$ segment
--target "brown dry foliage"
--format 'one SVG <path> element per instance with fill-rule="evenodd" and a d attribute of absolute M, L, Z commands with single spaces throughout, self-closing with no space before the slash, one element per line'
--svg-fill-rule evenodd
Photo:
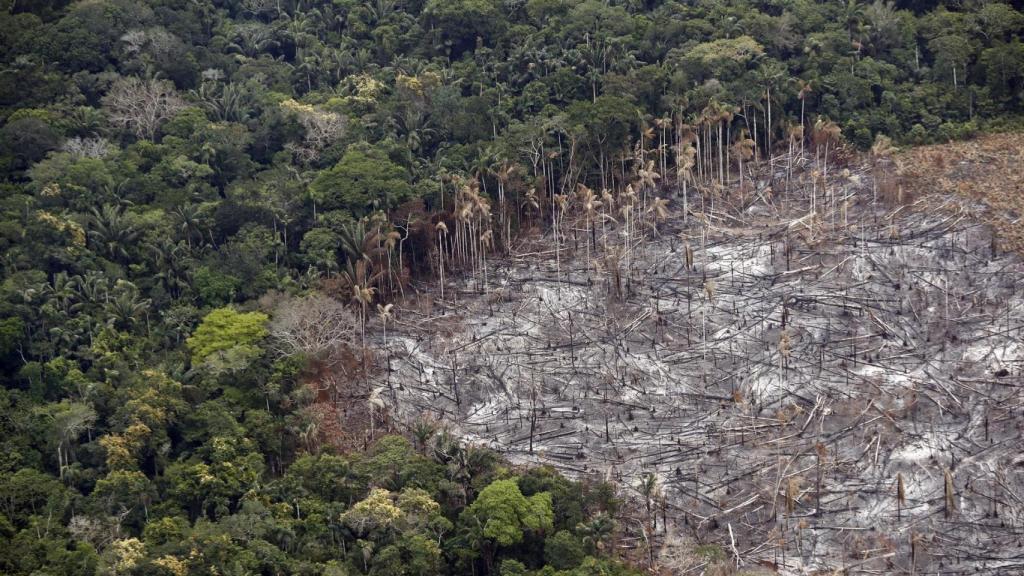
<path fill-rule="evenodd" d="M 912 192 L 916 195 L 938 194 L 945 195 L 955 194 L 979 201 L 987 207 L 984 217 L 995 229 L 1002 249 L 1024 253 L 1024 169 L 1024 132 L 981 136 L 975 140 L 914 148 L 897 155 L 901 183 L 905 192 Z"/>

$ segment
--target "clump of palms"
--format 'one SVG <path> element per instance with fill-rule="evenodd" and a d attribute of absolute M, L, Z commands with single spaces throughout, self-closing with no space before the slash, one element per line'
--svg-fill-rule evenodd
<path fill-rule="evenodd" d="M 474 277 L 482 281 L 481 289 L 485 288 L 486 278 L 480 276 L 482 272 L 485 276 L 486 256 L 494 247 L 494 236 L 491 226 L 492 214 L 490 201 L 480 192 L 478 180 L 473 179 L 461 186 L 456 197 L 456 204 L 453 211 L 455 227 L 451 244 L 453 260 L 464 266 L 468 266 Z M 445 225 L 445 233 L 449 232 Z"/>

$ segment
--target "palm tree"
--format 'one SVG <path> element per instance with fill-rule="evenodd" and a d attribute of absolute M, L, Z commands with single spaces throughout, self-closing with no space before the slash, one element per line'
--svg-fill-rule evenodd
<path fill-rule="evenodd" d="M 377 309 L 378 315 L 382 323 L 383 331 L 384 346 L 386 358 L 387 381 L 390 388 L 391 387 L 390 372 L 391 374 L 390 357 L 387 334 L 387 321 L 392 318 L 393 303 L 389 303 L 385 305 L 378 304 Z"/>
<path fill-rule="evenodd" d="M 631 276 L 631 255 L 633 242 L 632 237 L 634 232 L 633 219 L 634 208 L 637 202 L 637 197 L 632 184 L 628 184 L 624 193 L 620 199 L 620 214 L 623 219 L 623 233 L 624 239 L 623 254 L 625 263 L 627 282 Z"/>
<path fill-rule="evenodd" d="M 151 301 L 147 299 L 140 299 L 137 288 L 131 283 L 119 280 L 116 287 L 118 293 L 105 304 L 104 308 L 107 315 L 107 324 L 117 329 L 126 329 L 132 327 L 140 317 L 147 316 Z"/>
<path fill-rule="evenodd" d="M 899 150 L 892 144 L 892 140 L 883 134 L 879 133 L 870 151 L 871 162 L 873 171 L 873 202 L 877 202 L 877 195 L 879 166 L 887 164 L 891 156 Z"/>
<path fill-rule="evenodd" d="M 517 165 L 506 160 L 503 160 L 494 171 L 498 184 L 498 191 L 499 211 L 498 215 L 499 223 L 499 228 L 503 236 L 502 241 L 505 247 L 506 251 L 510 248 L 511 238 L 511 221 L 509 218 L 506 200 L 506 190 L 508 183 L 514 174 L 519 169 Z"/>
<path fill-rule="evenodd" d="M 307 451 L 312 454 L 319 451 L 318 447 L 320 432 L 320 424 L 317 418 L 314 417 L 305 422 L 298 431 L 298 436 L 305 446 Z"/>
<path fill-rule="evenodd" d="M 81 276 L 75 275 L 70 279 L 76 291 L 82 300 L 89 303 L 94 304 L 107 299 L 109 295 L 110 284 L 109 280 L 102 271 L 94 270 L 88 270 Z"/>
<path fill-rule="evenodd" d="M 221 84 L 212 82 L 205 82 L 197 89 L 190 92 L 193 97 L 219 121 L 242 122 L 248 119 L 252 112 L 252 107 L 249 101 L 249 96 L 244 87 L 236 83 Z"/>
<path fill-rule="evenodd" d="M 646 155 L 648 150 L 647 145 L 649 141 L 653 143 L 653 141 L 656 135 L 654 127 L 649 125 L 639 112 L 637 114 L 641 116 L 640 121 L 640 138 L 637 144 L 638 159 L 641 165 L 645 165 L 646 161 Z"/>
<path fill-rule="evenodd" d="M 854 41 L 854 30 L 859 27 L 864 18 L 865 13 L 864 5 L 857 0 L 847 0 L 842 4 L 841 11 L 841 17 L 848 30 L 850 42 Z"/>
<path fill-rule="evenodd" d="M 713 174 L 713 163 L 711 157 L 711 127 L 717 120 L 717 113 L 715 109 L 716 102 L 710 101 L 701 111 L 697 119 L 698 133 L 703 132 L 696 140 L 700 162 L 698 166 L 699 173 L 705 182 L 711 180 L 708 176 L 709 173 Z"/>
<path fill-rule="evenodd" d="M 552 229 L 554 238 L 556 259 L 556 278 L 560 278 L 560 248 L 559 237 L 565 212 L 570 198 L 566 195 L 560 194 L 554 194 L 552 197 L 552 218 L 553 224 Z M 556 294 L 560 295 L 560 288 L 556 288 Z"/>
<path fill-rule="evenodd" d="M 813 91 L 813 87 L 811 81 L 805 81 L 801 79 L 798 79 L 798 84 L 799 88 L 798 95 L 801 105 L 801 109 L 800 124 L 801 128 L 800 151 L 802 156 L 804 149 L 804 141 L 803 134 L 806 126 L 805 119 L 806 98 Z"/>
<path fill-rule="evenodd" d="M 254 58 L 279 45 L 273 36 L 272 30 L 264 24 L 256 22 L 247 22 L 235 27 L 233 35 L 223 51 L 227 53 L 234 53 L 239 60 L 244 61 Z"/>
<path fill-rule="evenodd" d="M 377 214 L 368 220 L 364 219 L 342 227 L 339 234 L 341 247 L 347 261 L 346 265 L 350 268 L 362 262 L 362 270 L 354 270 L 360 273 L 363 279 L 355 283 L 365 286 L 374 286 L 379 289 L 383 289 L 383 279 L 385 274 L 392 275 L 392 269 L 390 265 L 390 252 L 387 246 L 393 246 L 394 238 L 389 242 L 388 235 L 380 233 L 381 214 Z"/>
<path fill-rule="evenodd" d="M 583 210 L 586 223 L 587 243 L 586 242 L 587 250 L 586 261 L 589 268 L 591 244 L 594 243 L 596 248 L 595 230 L 593 225 L 593 221 L 597 214 L 598 209 L 601 207 L 602 203 L 596 196 L 593 190 L 582 184 L 578 184 L 578 194 L 581 206 Z"/>
<path fill-rule="evenodd" d="M 152 257 L 151 264 L 155 273 L 154 276 L 172 296 L 179 296 L 182 290 L 188 286 L 187 273 L 185 265 L 185 253 L 187 249 L 181 241 L 176 242 L 165 236 L 146 245 Z"/>
<path fill-rule="evenodd" d="M 99 209 L 91 208 L 91 226 L 90 233 L 99 245 L 100 251 L 115 261 L 119 261 L 128 257 L 127 247 L 132 246 L 139 233 L 125 216 L 122 207 L 106 204 Z"/>
<path fill-rule="evenodd" d="M 653 546 L 650 540 L 656 529 L 656 516 L 653 512 L 653 503 L 660 495 L 660 487 L 658 479 L 656 475 L 652 473 L 646 473 L 641 477 L 637 487 L 638 491 L 644 499 L 647 525 L 646 528 L 648 543 L 649 565 L 653 568 Z"/>
<path fill-rule="evenodd" d="M 487 252 L 493 249 L 494 241 L 493 229 L 487 229 L 480 237 L 479 241 L 480 243 L 481 265 L 483 273 L 483 285 L 481 286 L 481 290 L 486 290 L 487 284 L 487 265 L 486 256 Z"/>
<path fill-rule="evenodd" d="M 865 27 L 867 34 L 867 39 L 874 54 L 887 49 L 897 42 L 900 34 L 901 20 L 893 1 L 877 1 L 865 7 L 863 13 L 864 20 L 869 24 Z M 983 30 L 989 27 L 982 26 Z"/>
<path fill-rule="evenodd" d="M 437 431 L 437 426 L 435 422 L 426 418 L 419 418 L 411 427 L 411 431 L 417 442 L 417 446 L 421 453 L 426 455 L 427 444 L 431 438 Z"/>
<path fill-rule="evenodd" d="M 89 405 L 65 400 L 57 404 L 52 404 L 36 409 L 37 413 L 47 417 L 53 424 L 52 432 L 57 442 L 56 450 L 58 458 L 59 477 L 63 480 L 64 471 L 73 455 L 72 448 L 79 435 L 85 430 L 91 428 L 97 417 L 96 411 Z"/>
<path fill-rule="evenodd" d="M 792 174 L 793 159 L 796 148 L 796 143 L 800 142 L 800 152 L 802 156 L 805 127 L 801 124 L 790 124 L 787 128 L 788 146 L 789 156 L 787 164 L 787 181 L 786 185 L 787 191 Z"/>
<path fill-rule="evenodd" d="M 203 235 L 202 229 L 204 225 L 202 211 L 199 205 L 191 204 L 184 204 L 173 209 L 172 213 L 178 222 L 178 226 L 185 238 L 187 244 L 190 252 L 192 249 L 192 238 L 194 234 L 201 240 Z"/>
<path fill-rule="evenodd" d="M 696 164 L 698 150 L 693 145 L 696 139 L 696 135 L 691 126 L 680 122 L 677 129 L 676 160 L 676 174 L 677 182 L 681 181 L 683 188 L 683 219 L 684 225 L 688 220 L 688 183 L 693 177 L 692 171 Z"/>
<path fill-rule="evenodd" d="M 443 239 L 448 233 L 448 227 L 443 221 L 439 221 L 435 226 L 435 230 L 437 234 L 438 242 L 438 266 L 440 285 L 440 295 L 442 302 L 444 299 L 444 260 Z"/>
<path fill-rule="evenodd" d="M 78 301 L 79 295 L 76 289 L 76 283 L 73 278 L 68 276 L 67 272 L 58 272 L 54 276 L 52 281 L 42 287 L 42 295 L 47 303 L 52 302 L 56 303 L 58 310 L 65 314 L 70 312 L 74 303 Z"/>
<path fill-rule="evenodd" d="M 828 197 L 828 155 L 830 145 L 837 145 L 841 139 L 841 130 L 839 126 L 830 120 L 823 118 L 819 118 L 816 122 L 813 130 L 812 137 L 816 147 L 815 153 L 817 158 L 819 149 L 823 148 L 824 152 L 823 157 L 823 161 L 822 180 L 825 188 L 823 191 L 826 197 Z M 833 195 L 833 209 L 835 208 L 834 203 L 835 199 Z"/>
<path fill-rule="evenodd" d="M 771 162 L 772 154 L 772 136 L 774 129 L 772 121 L 772 88 L 786 75 L 787 71 L 784 65 L 774 60 L 767 60 L 757 70 L 757 76 L 765 89 L 766 111 L 766 119 L 765 146 L 769 156 L 769 162 Z"/>
<path fill-rule="evenodd" d="M 594 550 L 596 555 L 600 555 L 606 548 L 615 530 L 615 522 L 607 513 L 600 512 L 587 521 L 578 524 L 576 528 L 577 533 L 581 535 L 585 546 Z"/>
<path fill-rule="evenodd" d="M 652 216 L 655 235 L 657 236 L 658 232 L 657 224 L 667 219 L 669 213 L 667 208 L 668 204 L 668 200 L 660 197 L 655 197 L 652 202 L 651 207 L 647 210 Z"/>
<path fill-rule="evenodd" d="M 667 153 L 669 148 L 668 139 L 668 135 L 669 131 L 672 126 L 672 121 L 671 117 L 656 118 L 653 122 L 654 126 L 659 130 L 659 144 L 658 148 L 659 160 L 659 174 L 666 174 L 668 169 Z"/>
<path fill-rule="evenodd" d="M 719 177 L 720 183 L 725 184 L 730 180 L 729 167 L 730 162 L 728 157 L 729 151 L 728 143 L 731 137 L 731 125 L 738 108 L 728 105 L 723 105 L 720 109 L 718 123 L 719 172 Z M 723 137 L 723 127 L 726 131 Z M 723 161 L 723 149 L 725 156 Z"/>
<path fill-rule="evenodd" d="M 383 235 L 383 246 L 387 256 L 387 272 L 389 288 L 393 295 L 395 291 L 394 281 L 395 271 L 392 256 L 402 237 L 400 233 L 396 230 L 392 229 Z M 398 270 L 398 284 L 400 290 L 405 291 L 402 287 L 403 282 L 401 266 Z"/>
<path fill-rule="evenodd" d="M 352 294 L 352 301 L 360 308 L 360 315 L 361 337 L 363 346 L 365 349 L 365 328 L 367 319 L 366 308 L 372 301 L 377 288 L 357 284 L 351 284 Z"/>
<path fill-rule="evenodd" d="M 371 391 L 367 399 L 367 407 L 369 411 L 370 421 L 370 440 L 372 441 L 374 437 L 374 426 L 377 414 L 377 413 L 385 411 L 386 405 L 381 395 L 383 389 L 379 387 L 375 387 Z"/>
<path fill-rule="evenodd" d="M 655 171 L 654 160 L 649 160 L 640 167 L 637 173 L 642 187 L 644 191 L 645 197 L 648 190 L 654 190 L 658 181 L 662 177 L 659 173 Z"/>
<path fill-rule="evenodd" d="M 744 184 L 744 162 L 753 158 L 755 144 L 753 140 L 749 138 L 746 128 L 741 128 L 738 139 L 733 146 L 733 154 L 737 159 L 738 166 L 740 177 L 740 189 L 743 190 Z"/>

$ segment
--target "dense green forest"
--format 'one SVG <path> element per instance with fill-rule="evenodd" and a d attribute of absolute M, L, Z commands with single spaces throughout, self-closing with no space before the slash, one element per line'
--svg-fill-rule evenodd
<path fill-rule="evenodd" d="M 443 274 L 475 269 L 520 233 L 544 227 L 575 190 L 619 190 L 636 177 L 666 189 L 743 181 L 744 168 L 788 149 L 824 142 L 864 150 L 885 135 L 901 145 L 944 141 L 1019 125 L 1024 104 L 1023 3 L 973 0 L 899 1 L 719 0 L 3 0 L 0 15 L 0 447 L 0 574 L 416 574 L 633 574 L 612 552 L 622 531 L 614 488 L 602 482 L 570 482 L 547 469 L 517 470 L 486 449 L 460 445 L 440 422 L 390 422 L 364 378 L 381 364 L 372 351 L 376 330 L 387 325 L 391 301 Z"/>

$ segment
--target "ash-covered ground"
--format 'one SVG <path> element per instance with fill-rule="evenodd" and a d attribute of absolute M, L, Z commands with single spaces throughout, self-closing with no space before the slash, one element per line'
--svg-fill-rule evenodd
<path fill-rule="evenodd" d="M 549 233 L 488 264 L 486 286 L 480 272 L 449 283 L 444 297 L 427 306 L 406 305 L 388 330 L 389 382 L 386 397 L 397 422 L 433 417 L 470 442 L 488 445 L 518 463 L 549 463 L 570 476 L 612 479 L 635 507 L 634 535 L 654 527 L 654 562 L 666 573 L 700 573 L 704 564 L 692 551 L 697 544 L 714 543 L 743 569 L 768 566 L 786 574 L 823 573 L 1024 574 L 1024 401 L 1024 266 L 1019 255 L 1001 252 L 967 199 L 926 197 L 908 205 L 878 200 L 870 173 L 832 175 L 826 188 L 795 177 L 788 191 L 770 196 L 763 180 L 745 208 L 728 214 L 690 197 L 691 214 L 684 225 L 680 199 L 672 199 L 669 218 L 655 223 L 642 205 L 635 210 L 643 232 L 626 235 L 616 223 L 593 224 L 595 245 L 587 247 L 589 221 L 567 217 L 557 244 Z M 643 496 L 637 485 L 646 474 L 656 475 L 659 488 Z"/>

